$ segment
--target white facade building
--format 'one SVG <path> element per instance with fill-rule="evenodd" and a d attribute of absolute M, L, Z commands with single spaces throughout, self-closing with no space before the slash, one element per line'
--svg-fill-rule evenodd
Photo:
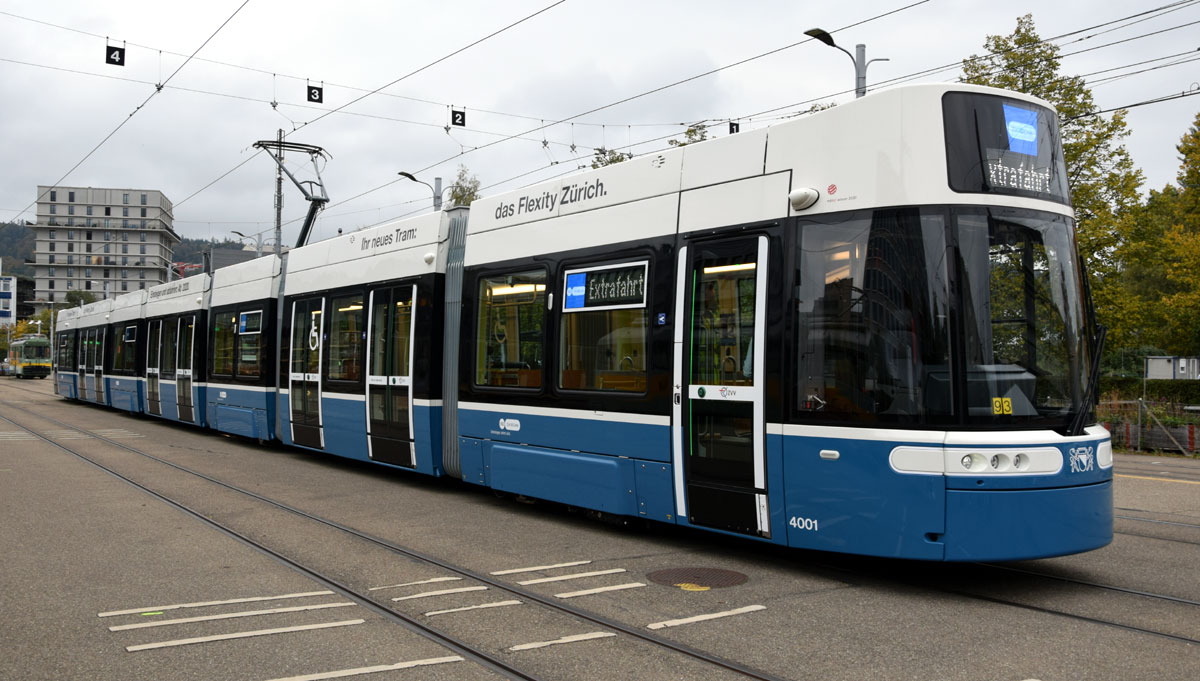
<path fill-rule="evenodd" d="M 133 189 L 39 186 L 35 232 L 35 306 L 64 302 L 70 290 L 91 291 L 99 299 L 168 282 L 174 247 L 181 241 L 173 229 L 172 203 L 161 191 Z"/>

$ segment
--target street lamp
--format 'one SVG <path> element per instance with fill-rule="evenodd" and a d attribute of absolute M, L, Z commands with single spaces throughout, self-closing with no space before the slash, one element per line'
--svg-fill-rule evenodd
<path fill-rule="evenodd" d="M 256 234 L 252 237 L 244 234 L 236 230 L 231 230 L 231 233 L 239 236 L 244 239 L 254 238 L 256 241 L 256 258 L 262 256 L 262 236 L 261 232 Z"/>
<path fill-rule="evenodd" d="M 103 292 L 104 299 L 106 300 L 108 296 L 108 280 L 103 280 L 102 284 Z M 90 283 L 94 285 L 100 284 L 100 282 L 94 280 L 90 280 Z"/>
<path fill-rule="evenodd" d="M 875 61 L 890 61 L 886 58 L 878 58 L 867 61 L 865 44 L 856 44 L 856 56 L 836 44 L 831 34 L 821 28 L 813 28 L 805 31 L 805 34 L 829 46 L 840 50 L 849 56 L 854 63 L 856 74 L 856 84 L 855 88 L 856 98 L 860 98 L 866 95 L 866 73 L 868 65 Z"/>
<path fill-rule="evenodd" d="M 434 178 L 435 185 L 430 185 L 426 182 L 419 180 L 411 173 L 405 171 L 401 171 L 397 174 L 409 180 L 425 185 L 430 188 L 433 193 L 433 207 L 435 211 L 441 210 L 442 200 L 442 178 L 438 177 Z"/>

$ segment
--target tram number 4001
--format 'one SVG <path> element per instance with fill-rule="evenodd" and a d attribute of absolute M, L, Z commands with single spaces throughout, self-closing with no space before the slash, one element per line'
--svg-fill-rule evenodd
<path fill-rule="evenodd" d="M 819 531 L 818 525 L 818 521 L 814 519 L 794 516 L 789 519 L 789 526 L 798 530 L 811 531 Z"/>

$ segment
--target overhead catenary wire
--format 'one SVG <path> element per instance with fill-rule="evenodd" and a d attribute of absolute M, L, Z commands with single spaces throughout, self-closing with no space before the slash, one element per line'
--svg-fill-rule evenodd
<path fill-rule="evenodd" d="M 191 55 L 140 104 L 107 135 L 54 183 L 51 187 L 61 185 L 65 179 L 97 151 L 122 128 L 151 100 L 162 91 L 163 87 L 173 79 L 195 56 L 202 49 L 251 1 L 244 0 L 230 16 L 224 20 L 218 28 L 196 48 Z M 45 194 L 44 192 L 36 197 L 31 203 L 13 217 L 14 221 L 40 201 Z"/>

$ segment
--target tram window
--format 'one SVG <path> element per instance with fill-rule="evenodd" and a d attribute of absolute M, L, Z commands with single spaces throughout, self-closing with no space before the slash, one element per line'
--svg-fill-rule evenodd
<path fill-rule="evenodd" d="M 178 332 L 177 325 L 178 319 L 168 319 L 162 321 L 162 349 L 161 370 L 164 375 L 172 376 L 176 369 L 177 336 Z"/>
<path fill-rule="evenodd" d="M 60 370 L 71 371 L 75 370 L 75 341 L 73 333 L 68 332 L 59 334 L 59 350 L 57 362 Z"/>
<path fill-rule="evenodd" d="M 645 289 L 647 262 L 566 271 L 564 278 L 564 304 L 561 317 L 561 338 L 559 387 L 565 389 L 614 391 L 640 393 L 645 391 L 647 382 L 647 344 L 648 330 Z"/>
<path fill-rule="evenodd" d="M 113 371 L 118 373 L 131 374 L 135 370 L 136 326 L 132 325 L 124 327 L 122 336 L 115 342 L 113 364 Z"/>
<path fill-rule="evenodd" d="M 360 381 L 362 374 L 362 363 L 364 331 L 363 295 L 359 293 L 348 297 L 332 298 L 331 303 L 332 308 L 329 355 L 329 379 L 333 381 Z"/>
<path fill-rule="evenodd" d="M 857 213 L 825 222 L 804 222 L 797 262 L 795 353 L 795 397 L 799 412 L 816 417 L 854 421 L 905 420 L 952 413 L 949 386 L 949 336 L 944 227 L 944 215 L 909 209 Z"/>
<path fill-rule="evenodd" d="M 261 377 L 261 336 L 262 310 L 250 312 L 242 312 L 238 318 L 237 341 L 237 376 L 256 378 Z"/>
<path fill-rule="evenodd" d="M 234 324 L 236 319 L 234 313 L 230 311 L 222 311 L 213 314 L 213 329 L 212 372 L 216 375 L 229 376 L 233 374 L 233 369 L 235 330 Z"/>
<path fill-rule="evenodd" d="M 542 271 L 528 271 L 506 275 L 487 277 L 480 280 L 476 346 L 476 372 L 475 381 L 477 385 L 531 388 L 541 388 L 544 358 L 544 327 L 546 304 L 546 273 Z"/>
<path fill-rule="evenodd" d="M 192 363 L 193 343 L 194 339 L 193 332 L 194 320 L 193 316 L 180 317 L 179 337 L 178 339 L 179 351 L 178 368 L 182 370 L 192 370 Z"/>

